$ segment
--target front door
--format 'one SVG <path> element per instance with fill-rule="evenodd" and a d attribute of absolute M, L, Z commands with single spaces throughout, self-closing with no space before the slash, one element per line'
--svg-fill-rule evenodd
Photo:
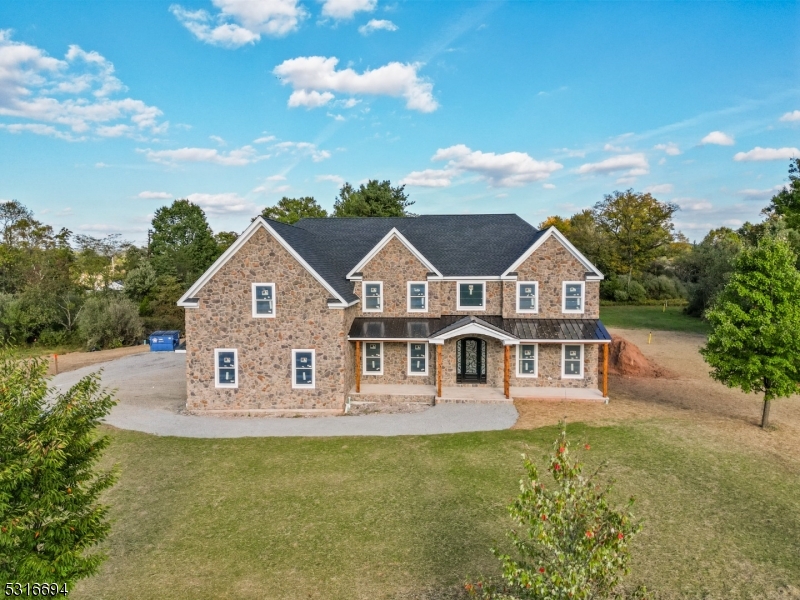
<path fill-rule="evenodd" d="M 466 338 L 458 340 L 456 348 L 457 378 L 456 376 L 457 383 L 486 383 L 486 341 L 476 338 Z"/>

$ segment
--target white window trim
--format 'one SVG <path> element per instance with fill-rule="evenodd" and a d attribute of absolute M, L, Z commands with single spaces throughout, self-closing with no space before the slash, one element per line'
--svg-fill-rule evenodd
<path fill-rule="evenodd" d="M 516 313 L 538 314 L 539 310 L 539 285 L 538 281 L 517 281 L 516 286 Z M 534 303 L 536 308 L 532 310 L 530 309 L 520 309 L 520 301 L 521 297 L 520 290 L 523 285 L 535 285 L 535 290 Z"/>
<path fill-rule="evenodd" d="M 231 348 L 218 348 L 214 350 L 214 376 L 215 388 L 230 389 L 238 388 L 239 380 L 239 371 L 238 350 Z M 219 352 L 232 352 L 234 356 L 235 382 L 232 384 L 228 384 L 220 383 L 219 378 Z"/>
<path fill-rule="evenodd" d="M 562 314 L 582 314 L 585 312 L 586 294 L 585 281 L 562 281 Z M 567 285 L 581 285 L 581 310 L 566 309 L 566 289 Z"/>
<path fill-rule="evenodd" d="M 369 313 L 382 313 L 384 306 L 384 290 L 382 281 L 362 281 L 362 312 Z M 376 285 L 376 284 L 380 286 L 380 308 L 376 309 L 370 309 L 366 308 L 366 286 L 371 285 Z"/>
<path fill-rule="evenodd" d="M 427 376 L 429 373 L 429 347 L 427 343 L 424 343 L 425 349 L 425 372 L 411 372 L 411 347 L 414 342 L 409 342 L 407 345 L 407 372 L 408 376 Z"/>
<path fill-rule="evenodd" d="M 584 371 L 585 353 L 584 344 L 576 344 L 562 344 L 561 361 L 561 375 L 562 379 L 584 379 Z M 580 365 L 580 375 L 567 375 L 565 371 L 565 353 L 567 345 L 579 346 L 581 354 L 579 363 Z"/>
<path fill-rule="evenodd" d="M 456 311 L 467 311 L 474 312 L 479 311 L 486 312 L 487 296 L 487 288 L 485 280 L 458 280 L 456 283 L 456 298 L 457 304 Z M 460 288 L 462 284 L 482 284 L 483 288 L 483 305 L 480 307 L 462 307 L 460 301 Z"/>
<path fill-rule="evenodd" d="M 383 342 L 368 341 L 364 342 L 364 347 L 362 355 L 362 372 L 363 376 L 382 376 L 384 373 L 384 364 L 385 360 L 384 351 L 384 346 Z M 366 349 L 366 345 L 373 343 L 378 343 L 380 347 L 380 371 L 367 371 L 366 368 L 367 360 Z"/>
<path fill-rule="evenodd" d="M 274 283 L 252 283 L 251 290 L 252 318 L 275 318 L 277 305 L 276 298 L 276 288 Z M 273 305 L 272 310 L 272 314 L 258 314 L 256 308 L 257 308 L 256 287 L 259 286 L 271 286 L 272 290 L 272 299 Z"/>
<path fill-rule="evenodd" d="M 531 344 L 528 343 L 524 344 L 516 344 L 516 376 L 520 378 L 538 378 L 539 355 L 538 351 L 539 349 L 539 344 Z M 523 374 L 520 369 L 521 355 L 521 345 L 534 345 L 534 370 L 533 374 Z"/>
<path fill-rule="evenodd" d="M 427 281 L 408 281 L 407 284 L 407 312 L 412 313 L 427 313 L 429 304 L 429 285 Z M 426 307 L 423 309 L 412 309 L 411 306 L 411 293 L 410 295 L 412 285 L 424 285 L 425 287 L 424 306 Z"/>
<path fill-rule="evenodd" d="M 316 366 L 315 349 L 292 349 L 291 357 L 292 363 L 291 375 L 292 389 L 315 389 L 316 385 Z M 312 361 L 311 374 L 312 381 L 311 385 L 301 385 L 296 383 L 296 355 L 301 352 L 310 352 Z"/>

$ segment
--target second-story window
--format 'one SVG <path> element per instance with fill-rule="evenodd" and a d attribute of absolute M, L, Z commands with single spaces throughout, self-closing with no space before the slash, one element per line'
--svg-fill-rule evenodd
<path fill-rule="evenodd" d="M 457 310 L 485 310 L 485 282 L 458 282 L 457 296 Z"/>
<path fill-rule="evenodd" d="M 408 282 L 408 303 L 407 310 L 410 312 L 427 312 L 428 308 L 428 287 L 427 282 Z"/>
<path fill-rule="evenodd" d="M 363 282 L 362 284 L 363 312 L 383 312 L 382 286 L 382 282 Z"/>
<path fill-rule="evenodd" d="M 562 298 L 562 312 L 567 313 L 584 313 L 584 282 L 571 282 L 567 281 L 563 283 Z"/>
<path fill-rule="evenodd" d="M 538 312 L 538 282 L 517 282 L 517 312 L 526 313 L 534 313 Z"/>
<path fill-rule="evenodd" d="M 252 316 L 255 318 L 271 318 L 275 317 L 275 287 L 274 283 L 252 283 Z"/>

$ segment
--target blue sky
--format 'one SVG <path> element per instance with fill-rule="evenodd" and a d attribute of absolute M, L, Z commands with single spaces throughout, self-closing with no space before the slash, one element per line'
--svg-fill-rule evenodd
<path fill-rule="evenodd" d="M 213 0 L 168 2 L 5 2 L 0 9 L 0 198 L 21 200 L 44 222 L 97 236 L 120 232 L 127 239 L 142 242 L 154 210 L 176 198 L 189 198 L 204 207 L 214 230 L 242 230 L 261 208 L 284 196 L 312 195 L 329 210 L 343 180 L 356 184 L 374 178 L 404 183 L 418 213 L 515 212 L 536 225 L 549 214 L 567 215 L 592 205 L 612 190 L 632 188 L 681 205 L 676 225 L 693 240 L 712 227 L 752 220 L 786 178 L 789 158 L 800 153 L 800 3 L 708 2 L 441 2 L 365 0 Z"/>

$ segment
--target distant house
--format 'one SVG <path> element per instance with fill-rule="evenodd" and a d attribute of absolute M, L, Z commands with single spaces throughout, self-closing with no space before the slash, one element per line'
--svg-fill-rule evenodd
<path fill-rule="evenodd" d="M 555 227 L 539 231 L 517 216 L 507 215 L 442 215 L 401 218 L 338 218 L 304 219 L 292 225 L 257 218 L 177 303 L 186 309 L 188 409 L 195 411 L 299 412 L 391 409 L 409 403 L 504 401 L 516 397 L 604 399 L 605 391 L 599 391 L 598 349 L 611 340 L 599 317 L 599 283 L 604 277 Z"/>

